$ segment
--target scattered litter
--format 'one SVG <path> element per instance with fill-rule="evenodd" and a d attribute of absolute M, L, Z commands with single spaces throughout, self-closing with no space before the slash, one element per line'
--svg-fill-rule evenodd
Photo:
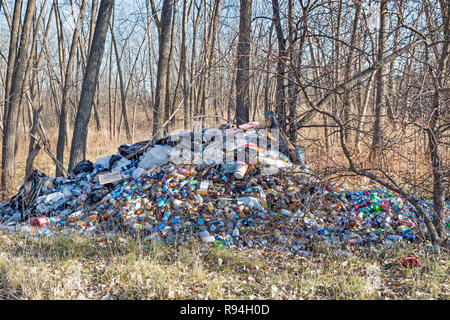
<path fill-rule="evenodd" d="M 99 174 L 99 184 L 103 185 L 102 186 L 106 185 L 119 183 L 123 179 L 122 174 L 120 171 L 115 171 L 106 173 L 103 174 Z"/>
<path fill-rule="evenodd" d="M 405 268 L 420 267 L 421 265 L 421 264 L 417 256 L 412 255 L 408 255 L 403 259 L 402 264 L 402 266 Z"/>
<path fill-rule="evenodd" d="M 88 160 L 85 160 L 80 162 L 74 167 L 73 172 L 74 174 L 78 174 L 82 172 L 92 172 L 94 169 L 93 163 L 92 162 Z"/>

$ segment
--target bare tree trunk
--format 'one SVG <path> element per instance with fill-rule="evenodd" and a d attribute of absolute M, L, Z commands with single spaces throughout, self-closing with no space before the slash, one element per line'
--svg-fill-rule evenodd
<path fill-rule="evenodd" d="M 368 83 L 365 95 L 364 100 L 362 103 L 361 109 L 359 111 L 357 126 L 356 130 L 355 143 L 355 148 L 358 153 L 360 152 L 360 140 L 363 123 L 366 113 L 371 94 L 371 90 L 373 86 L 374 75 L 372 74 Z"/>
<path fill-rule="evenodd" d="M 30 87 L 30 92 L 25 92 L 25 96 L 28 98 L 27 109 L 28 110 L 29 122 L 32 127 L 30 134 L 29 151 L 26 163 L 25 180 L 27 179 L 33 167 L 33 162 L 39 151 L 40 147 L 33 137 L 36 134 L 39 123 L 40 115 L 38 114 L 42 111 L 43 105 L 37 110 L 38 98 L 40 101 L 40 92 L 38 82 L 39 67 L 43 57 L 43 50 L 37 55 L 37 48 L 39 29 L 40 24 L 45 12 L 46 0 L 41 8 L 39 16 L 36 20 L 34 16 L 33 23 L 33 38 L 30 56 L 28 60 L 27 68 L 25 74 L 26 76 L 31 71 L 29 89 Z M 46 41 L 46 38 L 52 18 L 53 8 L 52 8 L 49 15 L 48 22 L 42 37 L 42 42 Z M 26 127 L 26 123 L 24 115 L 25 111 L 24 110 L 23 115 L 24 135 L 27 134 L 28 127 Z M 16 135 L 16 144 L 15 148 L 17 153 L 17 148 L 19 135 Z M 24 89 L 22 89 L 22 97 L 24 94 Z M 22 109 L 26 109 L 23 106 Z"/>
<path fill-rule="evenodd" d="M 444 32 L 444 37 L 445 41 L 442 46 L 442 50 L 439 61 L 436 79 L 433 108 L 430 124 L 430 129 L 428 132 L 433 182 L 433 194 L 434 224 L 441 240 L 445 240 L 447 233 L 445 225 L 445 191 L 443 181 L 443 160 L 441 156 L 442 133 L 440 127 L 440 119 L 446 111 L 444 107 L 445 105 L 443 94 L 446 86 L 445 84 L 448 77 L 447 68 L 449 57 L 450 27 L 450 2 L 441 1 L 441 9 L 443 18 Z"/>
<path fill-rule="evenodd" d="M 302 40 L 300 44 L 299 52 L 295 54 L 295 46 L 297 39 L 297 34 L 298 30 L 294 27 L 294 0 L 288 0 L 288 27 L 289 57 L 291 61 L 291 64 L 294 64 L 293 69 L 295 68 L 295 64 L 297 59 L 299 65 L 301 64 L 302 49 L 304 38 L 306 34 L 304 30 Z M 289 119 L 293 119 L 289 122 L 289 137 L 293 143 L 295 143 L 297 134 L 295 128 L 293 118 L 294 120 L 296 116 L 297 95 L 299 91 L 298 88 L 293 81 L 294 77 L 290 76 L 288 80 L 288 87 L 287 91 L 288 95 L 289 111 Z M 290 70 L 290 75 L 297 70 Z M 304 20 L 306 19 L 305 15 L 304 8 L 303 9 Z M 298 59 L 293 58 L 297 55 Z"/>
<path fill-rule="evenodd" d="M 278 120 L 279 120 L 282 130 L 286 129 L 286 99 L 285 82 L 286 60 L 287 59 L 286 42 L 282 28 L 281 22 L 279 2 L 278 0 L 272 0 L 273 16 L 273 21 L 274 23 L 278 41 L 278 50 L 279 50 L 277 66 L 277 80 L 276 99 L 275 112 Z"/>
<path fill-rule="evenodd" d="M 197 39 L 198 27 L 200 19 L 201 13 L 201 8 L 203 4 L 204 0 L 201 0 L 199 5 L 196 4 L 197 9 L 197 13 L 193 19 L 192 44 L 191 59 L 190 78 L 193 82 L 195 72 L 196 70 L 195 59 L 197 55 L 197 43 L 196 45 Z M 191 116 L 198 116 L 197 109 L 196 97 L 195 93 L 196 85 L 197 84 L 191 85 L 189 97 L 190 96 L 189 102 L 190 101 L 189 107 Z"/>
<path fill-rule="evenodd" d="M 33 122 L 32 127 L 30 131 L 30 139 L 28 156 L 26 161 L 26 165 L 25 176 L 24 181 L 26 181 L 31 174 L 33 170 L 33 163 L 41 148 L 39 144 L 37 142 L 35 138 L 36 135 L 39 127 L 40 118 L 40 114 L 42 110 L 42 105 L 39 109 L 35 110 L 33 110 Z"/>
<path fill-rule="evenodd" d="M 183 38 L 182 40 L 183 35 L 183 31 L 182 29 L 180 41 L 181 42 L 180 47 L 180 56 L 179 67 L 176 84 L 173 94 L 173 99 L 171 105 L 171 110 L 175 110 L 179 100 L 179 94 L 182 86 L 183 74 L 182 66 L 183 62 L 181 61 L 186 58 L 181 56 L 184 54 L 185 56 L 185 51 L 183 54 Z M 187 5 L 186 0 L 182 0 L 184 1 L 183 6 L 182 19 L 180 25 L 181 23 L 181 28 L 183 29 L 186 8 L 184 7 Z M 176 117 L 173 117 L 170 124 L 172 126 L 176 125 Z"/>
<path fill-rule="evenodd" d="M 165 103 L 164 118 L 164 122 L 168 120 L 173 109 L 170 97 L 171 93 L 172 81 L 172 66 L 174 50 L 174 39 L 176 20 L 177 13 L 176 2 L 174 2 L 172 22 L 171 30 L 170 35 L 170 46 L 168 62 L 167 69 L 166 88 Z M 168 127 L 172 126 L 172 122 L 168 122 Z M 174 117 L 171 119 L 175 119 Z"/>
<path fill-rule="evenodd" d="M 231 85 L 229 91 L 229 98 L 227 112 L 227 118 L 228 122 L 232 122 L 233 121 L 232 114 L 236 109 L 236 93 L 237 95 L 236 86 L 236 73 L 238 72 L 233 71 L 231 74 Z"/>
<path fill-rule="evenodd" d="M 61 111 L 59 119 L 59 127 L 57 145 L 57 153 L 56 157 L 59 162 L 64 166 L 64 154 L 65 144 L 67 132 L 67 107 L 69 96 L 69 91 L 71 82 L 70 79 L 73 69 L 74 62 L 77 49 L 79 34 L 80 29 L 87 1 L 83 0 L 80 8 L 79 15 L 72 39 L 72 42 L 69 54 L 69 59 L 66 68 L 63 81 L 63 89 L 61 105 Z M 57 166 L 55 176 L 61 176 L 63 173 Z"/>
<path fill-rule="evenodd" d="M 397 110 L 395 110 L 395 106 L 396 102 L 392 100 L 398 90 L 397 86 L 397 82 L 394 81 L 395 73 L 395 64 L 393 60 L 389 65 L 389 74 L 388 78 L 389 80 L 389 84 L 386 95 L 386 100 L 387 114 L 395 131 L 397 128 L 397 124 L 395 121 L 395 114 Z M 394 37 L 392 47 L 394 51 L 397 50 L 400 33 L 401 28 L 396 28 L 394 33 Z M 404 0 L 400 0 L 399 5 L 402 8 Z M 397 15 L 397 26 L 401 22 L 399 17 Z M 391 15 L 391 22 L 393 18 Z"/>
<path fill-rule="evenodd" d="M 110 139 L 112 139 L 114 135 L 113 132 L 114 132 L 113 121 L 113 113 L 112 115 L 113 110 L 111 86 L 112 86 L 112 64 L 113 50 L 113 46 L 112 42 L 110 46 L 109 59 L 109 64 L 108 85 L 108 100 L 109 120 L 109 131 Z M 114 28 L 113 26 L 114 20 L 114 12 L 111 21 L 111 27 Z"/>
<path fill-rule="evenodd" d="M 190 97 L 189 95 L 187 65 L 186 66 L 187 58 L 187 32 L 188 18 L 192 5 L 193 1 L 191 0 L 188 9 L 187 6 L 187 0 L 183 0 L 183 5 L 182 28 L 182 35 L 180 55 L 180 73 L 183 78 L 183 93 L 184 101 L 183 99 L 184 119 L 184 130 L 186 130 L 190 125 L 189 102 Z M 178 103 L 176 102 L 174 106 Z"/>
<path fill-rule="evenodd" d="M 237 125 L 249 122 L 250 94 L 249 90 L 250 84 L 250 74 L 249 70 L 250 66 L 250 47 L 251 25 L 252 0 L 241 0 L 240 5 L 239 41 L 237 52 L 237 64 L 236 87 L 236 121 Z"/>
<path fill-rule="evenodd" d="M 120 60 L 116 42 L 115 39 L 114 33 L 112 28 L 110 24 L 111 32 L 111 36 L 115 54 L 116 58 L 117 70 L 119 77 L 120 88 L 121 100 L 122 110 L 122 114 L 124 121 L 127 140 L 131 141 L 131 135 L 127 113 L 126 103 L 127 93 L 125 92 L 124 81 L 120 64 Z"/>
<path fill-rule="evenodd" d="M 99 110 L 98 110 L 100 106 L 99 100 L 99 96 L 98 91 L 99 91 L 98 86 L 99 86 L 97 83 L 97 88 L 96 90 L 97 94 L 97 98 L 93 100 L 93 105 L 94 117 L 96 125 L 96 129 L 98 133 L 99 132 L 101 131 L 101 124 L 100 119 Z"/>
<path fill-rule="evenodd" d="M 10 92 L 8 96 L 10 97 L 9 105 L 7 109 L 7 114 L 5 118 L 5 122 L 3 138 L 2 159 L 2 188 L 3 192 L 13 189 L 15 185 L 14 181 L 15 165 L 15 145 L 16 141 L 18 113 L 20 108 L 20 102 L 28 56 L 28 52 L 30 33 L 33 17 L 35 13 L 36 4 L 36 0 L 30 0 L 27 4 L 27 8 L 23 25 L 20 43 L 19 51 L 17 56 L 17 60 L 11 80 Z M 5 197 L 6 193 L 3 193 L 3 197 Z"/>
<path fill-rule="evenodd" d="M 272 35 L 274 27 L 274 25 L 273 20 L 270 26 L 269 33 L 268 46 L 265 67 L 267 71 L 266 74 L 265 84 L 264 95 L 264 109 L 265 115 L 269 112 L 271 111 L 270 105 L 271 105 L 270 93 L 271 81 L 269 69 L 270 69 L 271 64 L 269 60 L 271 55 L 272 55 L 272 48 L 273 44 L 272 39 Z"/>
<path fill-rule="evenodd" d="M 113 114 L 113 136 L 118 137 L 120 132 L 117 127 L 117 117 L 116 113 L 117 107 L 117 95 L 118 77 L 118 73 L 116 73 L 116 75 L 114 85 L 114 95 Z"/>
<path fill-rule="evenodd" d="M 60 12 L 57 0 L 54 0 L 53 4 L 55 12 L 55 21 L 57 31 L 58 43 L 59 65 L 60 63 L 59 73 L 61 84 L 64 85 L 64 67 L 66 63 L 65 49 L 64 46 L 63 25 L 63 24 L 62 20 L 60 16 Z"/>
<path fill-rule="evenodd" d="M 221 5 L 221 0 L 215 0 L 213 10 L 211 21 L 209 27 L 207 38 L 205 42 L 206 71 L 204 81 L 202 88 L 202 95 L 201 106 L 202 114 L 206 114 L 208 107 L 208 102 L 209 90 L 211 78 L 211 69 L 214 63 L 216 55 L 216 48 L 217 28 Z"/>
<path fill-rule="evenodd" d="M 377 160 L 381 160 L 380 155 L 383 148 L 383 133 L 382 114 L 385 102 L 385 83 L 386 66 L 383 64 L 377 72 L 376 79 L 377 86 L 376 95 L 375 113 L 374 128 L 373 127 L 374 132 L 371 149 L 369 155 L 369 161 L 374 162 Z M 379 37 L 377 61 L 380 61 L 384 59 L 385 55 L 387 35 L 386 29 L 387 7 L 387 0 L 381 0 L 380 7 L 380 18 Z"/>
<path fill-rule="evenodd" d="M 89 54 L 92 46 L 92 43 L 94 35 L 95 24 L 97 17 L 98 0 L 92 0 L 91 8 L 90 21 L 89 38 L 89 42 L 87 54 Z"/>
<path fill-rule="evenodd" d="M 10 91 L 13 73 L 15 69 L 15 64 L 17 48 L 18 44 L 19 30 L 21 20 L 21 16 L 22 0 L 16 0 L 15 5 L 12 24 L 11 31 L 7 69 L 5 83 L 5 98 L 3 114 L 3 119 L 7 119 L 6 118 L 10 97 Z"/>
<path fill-rule="evenodd" d="M 164 115 L 164 105 L 166 100 L 165 97 L 167 92 L 166 88 L 167 80 L 167 69 L 169 60 L 170 40 L 170 32 L 172 15 L 173 5 L 173 0 L 164 0 L 161 15 L 159 45 L 159 55 L 156 85 L 155 100 L 155 104 L 153 110 L 153 134 L 155 138 L 162 138 L 162 122 Z"/>
<path fill-rule="evenodd" d="M 345 67 L 344 76 L 344 81 L 348 81 L 348 80 L 352 75 L 352 68 L 351 68 L 355 55 L 355 50 L 354 50 L 357 38 L 357 34 L 359 26 L 360 15 L 361 9 L 361 5 L 358 0 L 354 1 L 356 7 L 353 22 L 353 27 L 352 31 L 349 51 Z M 346 127 L 344 127 L 344 138 L 346 143 L 349 143 L 350 133 L 348 129 L 350 117 L 351 110 L 350 99 L 350 94 L 349 90 L 345 90 L 343 97 L 343 121 Z"/>
<path fill-rule="evenodd" d="M 114 0 L 102 0 L 101 2 L 93 38 L 92 47 L 90 52 L 85 74 L 83 80 L 82 90 L 73 133 L 69 165 L 69 170 L 72 170 L 77 163 L 85 158 L 86 154 L 86 148 L 89 120 L 96 87 L 99 75 L 100 66 L 103 55 L 107 31 L 112 9 L 114 5 Z"/>

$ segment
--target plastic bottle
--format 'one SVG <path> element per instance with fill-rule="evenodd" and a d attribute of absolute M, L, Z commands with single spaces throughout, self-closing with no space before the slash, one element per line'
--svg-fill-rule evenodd
<path fill-rule="evenodd" d="M 386 238 L 386 240 L 393 241 L 393 242 L 397 242 L 402 241 L 403 237 L 398 235 L 388 235 Z"/>
<path fill-rule="evenodd" d="M 202 181 L 198 190 L 197 191 L 198 194 L 202 195 L 206 195 L 208 194 L 208 190 L 210 183 L 210 181 L 208 180 L 204 180 L 206 181 Z"/>

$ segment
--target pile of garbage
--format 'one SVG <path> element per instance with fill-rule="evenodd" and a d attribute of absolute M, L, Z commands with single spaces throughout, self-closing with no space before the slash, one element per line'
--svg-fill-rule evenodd
<path fill-rule="evenodd" d="M 300 147 L 295 150 L 296 160 L 277 150 L 273 130 L 262 128 L 255 122 L 235 128 L 225 128 L 195 132 L 182 132 L 157 140 L 148 140 L 131 145 L 125 144 L 119 147 L 117 154 L 99 159 L 95 164 L 89 161 L 81 161 L 68 176 L 51 178 L 36 169 L 9 203 L 0 204 L 0 229 L 24 232 L 39 236 L 69 231 L 90 234 L 102 233 L 112 237 L 125 232 L 151 240 L 180 243 L 197 238 L 205 243 L 236 248 L 270 246 L 304 254 L 311 243 L 364 245 L 371 243 L 383 243 L 389 246 L 404 242 L 422 241 L 420 236 L 426 227 L 414 208 L 397 195 L 387 190 L 359 191 L 347 191 L 319 183 L 306 165 Z M 447 219 L 450 211 L 447 203 Z"/>

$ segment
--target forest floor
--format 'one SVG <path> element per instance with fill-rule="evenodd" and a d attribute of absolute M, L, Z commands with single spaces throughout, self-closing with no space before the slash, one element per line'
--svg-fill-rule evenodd
<path fill-rule="evenodd" d="M 171 245 L 154 242 L 145 242 L 129 237 L 110 239 L 100 236 L 59 235 L 55 237 L 32 238 L 22 234 L 0 233 L 0 299 L 296 299 L 448 299 L 450 280 L 448 251 L 430 252 L 416 245 L 386 249 L 382 247 L 362 248 L 345 248 L 349 255 L 335 254 L 335 248 L 325 247 L 314 247 L 309 256 L 304 256 L 253 248 L 240 251 L 227 248 L 216 248 L 198 243 Z M 402 259 L 409 254 L 417 255 L 422 266 L 407 269 L 402 266 Z"/>

